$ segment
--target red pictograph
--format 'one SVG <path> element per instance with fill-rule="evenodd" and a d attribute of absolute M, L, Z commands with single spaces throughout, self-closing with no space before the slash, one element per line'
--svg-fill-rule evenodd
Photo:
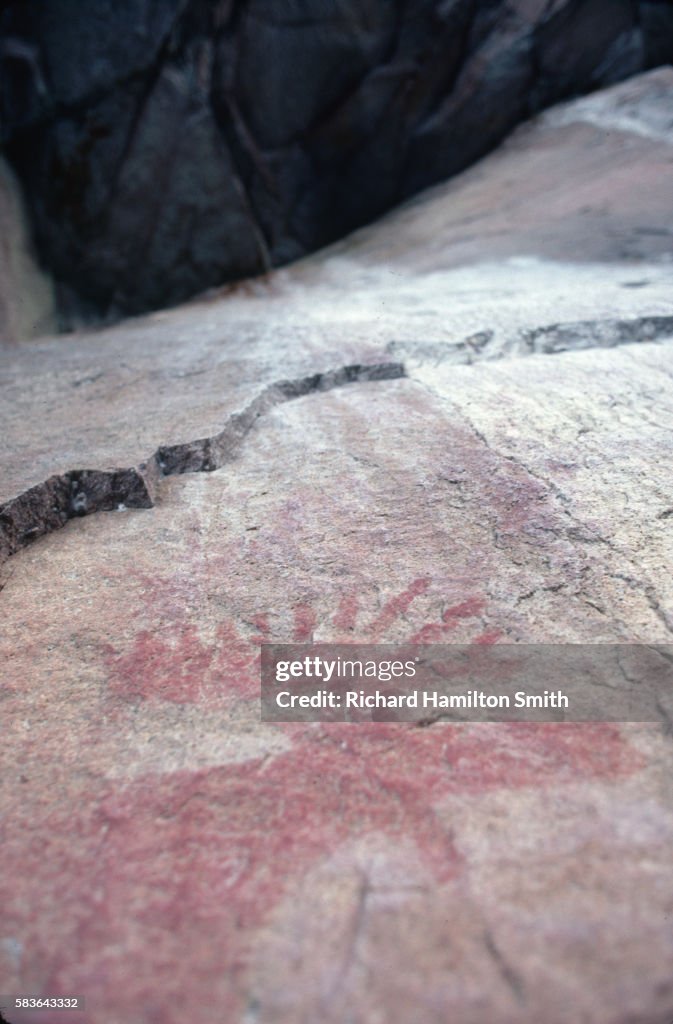
<path fill-rule="evenodd" d="M 144 592 L 150 596 L 153 612 L 160 624 L 156 629 L 139 629 L 128 651 L 106 648 L 105 656 L 110 675 L 110 694 L 117 698 L 137 700 L 167 700 L 177 703 L 226 702 L 229 697 L 257 696 L 259 685 L 259 645 L 265 642 L 312 642 L 319 621 L 317 610 L 309 604 L 299 602 L 291 608 L 291 625 L 286 636 L 275 634 L 270 625 L 270 614 L 265 611 L 255 612 L 242 627 L 227 618 L 219 622 L 208 637 L 196 624 L 183 622 L 179 612 L 193 595 L 188 581 L 177 583 L 171 579 L 142 577 Z M 367 616 L 360 613 L 357 597 L 353 593 L 343 596 L 328 622 L 331 642 L 385 642 L 391 629 L 404 619 L 416 599 L 427 593 L 431 583 L 429 577 L 419 577 L 386 600 L 375 614 Z M 449 642 L 457 627 L 471 624 L 470 642 L 478 645 L 495 643 L 503 636 L 499 630 L 482 628 L 486 602 L 481 598 L 473 596 L 443 609 L 438 619 L 413 630 L 406 640 L 416 643 Z"/>
<path fill-rule="evenodd" d="M 39 836 L 27 844 L 30 808 L 19 800 L 5 823 L 9 839 L 3 851 L 4 877 L 25 879 L 20 894 L 0 885 L 4 923 L 9 933 L 20 935 L 45 990 L 81 989 L 100 1005 L 114 997 L 129 1014 L 141 1000 L 149 1005 L 159 989 L 198 1000 L 200 991 L 218 992 L 222 1019 L 237 1019 L 245 1000 L 246 976 L 259 936 L 285 899 L 337 850 L 374 838 L 386 848 L 410 850 L 431 877 L 439 900 L 443 887 L 457 885 L 468 868 L 452 827 L 451 800 L 473 800 L 497 790 L 548 789 L 558 794 L 566 783 L 624 779 L 642 768 L 642 756 L 614 724 L 435 724 L 425 727 L 401 723 L 264 725 L 247 705 L 258 699 L 260 644 L 266 640 L 310 641 L 319 625 L 318 611 L 306 602 L 287 609 L 288 636 L 277 636 L 277 616 L 262 608 L 235 623 L 224 616 L 183 621 L 186 599 L 198 605 L 201 596 L 186 582 L 144 577 L 140 582 L 156 629 L 141 621 L 128 649 L 103 649 L 107 675 L 100 732 L 117 729 L 131 747 L 135 741 L 134 716 L 141 707 L 156 713 L 156 732 L 172 728 L 161 708 L 191 705 L 197 713 L 223 712 L 223 729 L 230 729 L 230 755 L 206 766 L 178 770 L 136 770 L 127 776 L 78 778 L 76 803 L 67 797 L 41 809 Z M 389 632 L 413 621 L 408 639 L 444 641 L 470 631 L 474 644 L 493 642 L 484 601 L 477 594 L 446 604 L 434 622 L 421 622 L 410 613 L 428 594 L 432 581 L 420 577 L 382 602 L 374 614 L 361 612 L 356 596 L 344 595 L 328 619 L 334 641 L 385 641 Z M 68 913 L 60 915 L 49 932 L 25 922 L 26 906 L 38 922 L 50 913 L 43 896 L 64 888 L 70 893 Z M 257 737 L 246 758 L 238 755 L 237 737 L 242 728 Z M 142 949 L 143 977 L 137 979 L 128 962 L 130 948 Z M 230 701 L 245 709 L 242 718 L 226 714 Z"/>

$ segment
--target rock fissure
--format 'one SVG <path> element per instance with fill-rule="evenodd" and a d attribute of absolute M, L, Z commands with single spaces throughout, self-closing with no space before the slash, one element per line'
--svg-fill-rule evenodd
<path fill-rule="evenodd" d="M 231 415 L 222 431 L 214 435 L 178 444 L 159 446 L 147 461 L 136 466 L 112 470 L 76 469 L 51 477 L 0 506 L 0 563 L 35 540 L 59 528 L 71 519 L 96 512 L 154 507 L 157 483 L 162 477 L 189 472 L 211 472 L 229 463 L 258 419 L 278 404 L 316 392 L 329 390 L 349 383 L 394 379 L 407 376 L 403 362 L 387 362 L 373 365 L 355 364 L 290 380 L 278 381 L 264 388 L 242 411 Z M 652 316 L 623 321 L 551 325 L 524 332 L 532 339 L 552 337 L 562 345 L 525 346 L 524 354 L 556 354 L 570 349 L 569 340 L 580 328 L 594 332 L 598 347 L 653 341 L 673 336 L 673 317 Z M 552 481 L 540 477 L 527 466 L 521 467 L 547 487 L 567 507 L 567 499 Z M 477 437 L 489 447 L 486 438 L 470 423 Z M 519 463 L 517 457 L 499 452 L 507 460 Z M 608 544 L 605 538 L 597 535 L 594 540 Z M 437 397 L 445 397 L 428 388 Z"/>
<path fill-rule="evenodd" d="M 370 365 L 354 364 L 293 379 L 275 382 L 262 390 L 242 412 L 232 414 L 221 432 L 211 436 L 180 444 L 160 446 L 147 461 L 133 467 L 108 471 L 85 469 L 72 470 L 51 477 L 0 506 L 0 563 L 35 540 L 61 527 L 71 519 L 98 512 L 154 507 L 157 483 L 162 477 L 189 472 L 211 472 L 228 463 L 257 420 L 277 405 L 316 392 L 323 392 L 352 383 L 394 380 L 406 376 L 404 365 L 395 361 Z"/>
<path fill-rule="evenodd" d="M 456 341 L 441 341 L 393 340 L 387 344 L 387 352 L 420 363 L 468 365 L 483 361 L 494 361 L 506 358 L 557 354 L 599 348 L 613 348 L 631 344 L 662 343 L 673 339 L 673 316 L 653 315 L 624 319 L 604 319 L 555 323 L 508 333 L 484 329 Z"/>

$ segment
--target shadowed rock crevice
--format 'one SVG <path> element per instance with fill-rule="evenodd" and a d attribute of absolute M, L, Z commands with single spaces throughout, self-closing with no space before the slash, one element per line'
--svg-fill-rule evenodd
<path fill-rule="evenodd" d="M 134 467 L 110 471 L 76 470 L 53 476 L 0 506 L 0 563 L 38 538 L 60 528 L 71 519 L 101 511 L 125 510 L 129 508 L 152 508 L 155 502 L 156 486 L 160 477 L 191 472 L 208 472 L 218 469 L 228 462 L 258 419 L 277 405 L 316 392 L 323 392 L 352 383 L 394 380 L 406 376 L 402 363 L 391 362 L 371 365 L 352 365 L 291 380 L 282 380 L 267 387 L 241 412 L 232 415 L 221 433 L 182 444 L 159 447 L 146 462 Z"/>
<path fill-rule="evenodd" d="M 609 320 L 554 324 L 522 332 L 521 336 L 524 346 L 533 354 L 547 354 L 591 348 L 611 348 L 626 344 L 649 342 L 673 338 L 673 316 L 653 316 L 636 318 L 631 320 Z"/>
<path fill-rule="evenodd" d="M 551 324 L 529 329 L 520 330 L 510 335 L 488 329 L 484 329 L 458 341 L 392 341 L 385 347 L 388 353 L 421 363 L 468 365 L 478 362 L 533 355 L 552 354 L 598 348 L 611 348 L 623 345 L 665 341 L 673 338 L 673 316 L 643 316 L 627 320 L 607 319 Z"/>

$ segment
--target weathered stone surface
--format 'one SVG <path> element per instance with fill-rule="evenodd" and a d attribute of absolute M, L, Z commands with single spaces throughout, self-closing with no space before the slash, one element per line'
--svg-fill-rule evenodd
<path fill-rule="evenodd" d="M 56 275 L 64 319 L 138 312 L 182 300 L 210 286 L 269 269 L 334 240 L 414 193 L 462 169 L 496 145 L 516 124 L 550 103 L 609 84 L 654 65 L 673 60 L 673 27 L 668 4 L 622 0 L 489 0 L 488 4 L 465 0 L 347 0 L 246 0 L 240 3 L 200 0 L 129 0 L 82 5 L 69 0 L 9 0 L 0 19 L 0 96 L 4 143 L 30 197 L 41 254 Z"/>
<path fill-rule="evenodd" d="M 673 139 L 667 120 L 673 96 L 673 70 L 651 72 L 590 99 L 558 107 L 523 128 L 473 170 L 309 260 L 228 291 L 224 302 L 214 292 L 209 301 L 128 323 L 125 328 L 75 336 L 54 351 L 52 338 L 4 353 L 2 384 L 9 403 L 2 431 L 13 456 L 0 481 L 0 503 L 55 475 L 83 469 L 107 471 L 146 463 L 158 448 L 214 435 L 273 383 L 349 366 L 398 362 L 464 362 L 665 338 L 673 334 L 670 303 L 673 242 L 669 228 Z"/>
<path fill-rule="evenodd" d="M 154 507 L 78 517 L 14 555 L 2 566 L 2 706 L 0 976 L 7 991 L 78 991 L 87 997 L 89 1024 L 220 1023 L 485 1024 L 664 1024 L 673 1009 L 673 816 L 671 723 L 558 725 L 270 725 L 259 722 L 259 644 L 265 640 L 475 642 L 671 642 L 673 261 L 666 236 L 636 230 L 671 222 L 663 179 L 672 146 L 648 131 L 672 78 L 664 71 L 597 98 L 598 107 L 552 112 L 470 173 L 318 256 L 223 295 L 106 332 L 51 340 L 3 355 L 11 395 L 2 429 L 12 448 L 4 488 L 7 499 L 67 469 L 130 469 L 156 449 L 243 427 L 219 472 L 156 474 Z M 611 157 L 618 143 L 633 183 L 642 175 L 648 188 L 617 191 Z M 601 212 L 592 238 L 583 211 L 589 192 Z M 472 217 L 474 239 L 455 235 L 460 218 Z M 260 394 L 259 417 L 236 419 Z M 527 196 L 540 215 L 525 217 Z M 613 124 L 626 105 L 630 123 Z"/>
<path fill-rule="evenodd" d="M 32 248 L 20 191 L 14 176 L 4 160 L 0 159 L 0 345 L 11 343 L 19 339 L 52 332 L 56 325 L 55 300 L 52 284 L 37 266 Z"/>

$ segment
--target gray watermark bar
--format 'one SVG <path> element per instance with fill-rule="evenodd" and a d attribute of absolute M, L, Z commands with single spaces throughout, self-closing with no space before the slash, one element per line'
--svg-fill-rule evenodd
<path fill-rule="evenodd" d="M 330 722 L 410 721 L 420 724 L 441 719 L 449 721 L 562 722 L 660 722 L 673 730 L 673 645 L 607 644 L 545 644 L 449 645 L 396 644 L 263 644 L 261 664 L 261 720 L 271 722 L 325 721 Z"/>

